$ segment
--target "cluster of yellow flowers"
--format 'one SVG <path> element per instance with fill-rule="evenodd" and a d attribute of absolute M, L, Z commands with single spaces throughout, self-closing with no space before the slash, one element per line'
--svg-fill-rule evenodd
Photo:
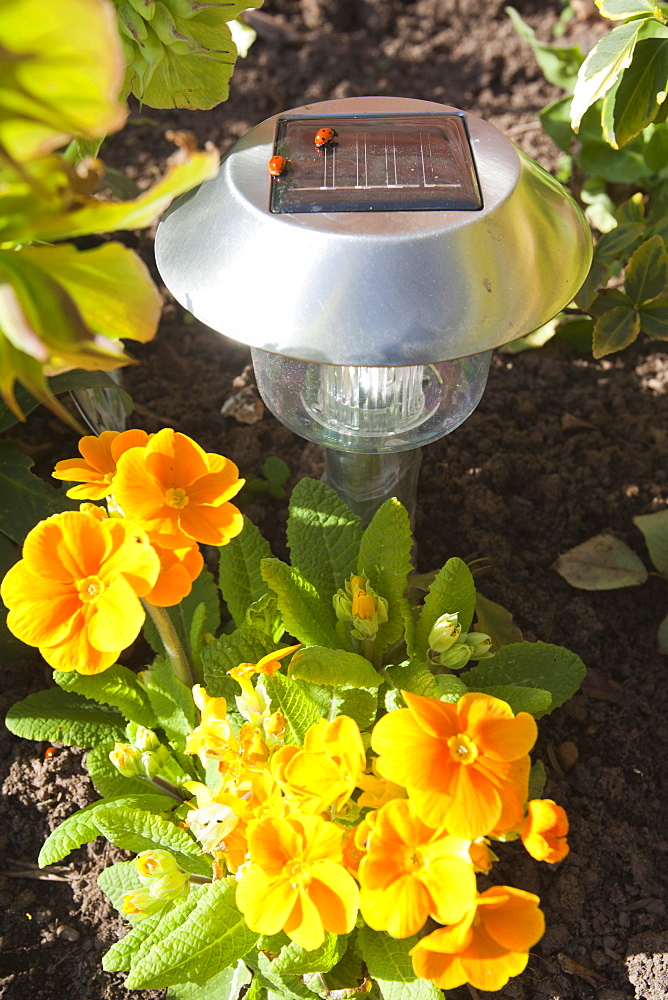
<path fill-rule="evenodd" d="M 56 479 L 82 483 L 67 490 L 68 497 L 88 501 L 107 501 L 108 511 L 92 502 L 83 503 L 79 511 L 62 512 L 40 522 L 26 537 L 22 559 L 12 567 L 3 580 L 0 596 L 9 609 L 7 626 L 20 640 L 39 648 L 46 661 L 57 670 L 94 674 L 107 669 L 137 636 L 146 617 L 139 598 L 160 608 L 177 604 L 189 593 L 204 564 L 198 542 L 223 545 L 243 529 L 243 517 L 229 501 L 243 486 L 236 465 L 222 456 L 204 452 L 191 438 L 167 428 L 152 436 L 138 429 L 83 437 L 78 445 L 82 458 L 59 461 L 53 474 Z"/>
<path fill-rule="evenodd" d="M 363 738 L 355 721 L 345 715 L 310 726 L 302 747 L 285 742 L 286 722 L 279 712 L 272 713 L 262 678 L 280 668 L 279 660 L 296 649 L 292 646 L 230 671 L 243 689 L 236 706 L 246 721 L 236 736 L 228 719 L 226 699 L 209 697 L 201 686 L 194 691 L 202 722 L 187 739 L 186 750 L 219 765 L 220 785 L 215 792 L 195 781 L 187 786 L 195 796 L 187 823 L 205 851 L 212 852 L 219 870 L 237 878 L 236 901 L 251 930 L 269 935 L 282 931 L 308 951 L 321 945 L 327 932 L 342 934 L 353 931 L 359 911 L 369 927 L 402 939 L 423 932 L 428 918 L 442 926 L 421 937 L 411 952 L 415 973 L 446 990 L 468 982 L 480 989 L 497 990 L 525 968 L 530 950 L 544 932 L 544 919 L 536 895 L 503 885 L 477 893 L 476 872 L 489 872 L 495 859 L 488 839 L 521 837 L 532 856 L 554 863 L 566 856 L 568 824 L 564 811 L 549 799 L 528 802 L 529 754 L 537 735 L 535 720 L 524 711 L 515 716 L 506 702 L 485 694 L 467 693 L 455 705 L 403 692 L 407 707 L 384 715 L 371 732 L 372 764 L 368 766 Z"/>

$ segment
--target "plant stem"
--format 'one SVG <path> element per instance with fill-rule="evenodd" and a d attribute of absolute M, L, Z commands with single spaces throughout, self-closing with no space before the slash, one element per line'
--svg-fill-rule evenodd
<path fill-rule="evenodd" d="M 166 653 L 177 678 L 190 688 L 196 683 L 192 667 L 184 651 L 173 624 L 165 608 L 155 606 L 145 601 L 141 601 L 157 630 Z"/>
<path fill-rule="evenodd" d="M 170 782 L 156 775 L 151 779 L 146 779 L 157 789 L 167 795 L 182 803 L 187 800 L 186 795 L 180 792 L 176 786 Z"/>

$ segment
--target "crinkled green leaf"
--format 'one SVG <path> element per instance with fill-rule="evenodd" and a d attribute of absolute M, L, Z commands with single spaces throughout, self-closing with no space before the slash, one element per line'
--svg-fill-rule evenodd
<path fill-rule="evenodd" d="M 170 797 L 154 792 L 144 795 L 126 795 L 111 799 L 101 799 L 67 817 L 48 837 L 41 849 L 38 860 L 40 867 L 55 863 L 83 844 L 94 840 L 102 832 L 99 822 L 99 817 L 111 809 L 121 813 L 142 811 L 148 816 L 158 812 L 171 810 L 175 803 Z"/>
<path fill-rule="evenodd" d="M 341 686 L 363 688 L 376 691 L 383 679 L 374 669 L 368 660 L 358 654 L 316 646 L 297 649 L 291 660 L 288 672 L 289 677 L 327 686 Z"/>
<path fill-rule="evenodd" d="M 242 532 L 220 549 L 219 566 L 219 585 L 229 611 L 236 626 L 240 627 L 244 624 L 246 612 L 251 605 L 263 597 L 269 590 L 262 576 L 261 569 L 261 561 L 265 558 L 271 558 L 271 548 L 254 524 L 244 514 L 244 524 Z"/>
<path fill-rule="evenodd" d="M 426 697 L 436 697 L 436 680 L 427 663 L 416 658 L 408 662 L 386 668 L 387 674 L 392 684 L 399 690 L 405 690 Z"/>
<path fill-rule="evenodd" d="M 145 778 L 123 776 L 111 762 L 108 755 L 114 748 L 114 740 L 96 744 L 86 755 L 84 765 L 96 790 L 104 797 L 113 797 L 131 795 L 141 795 L 156 790 Z"/>
<path fill-rule="evenodd" d="M 193 583 L 190 593 L 176 605 L 165 609 L 175 628 L 180 641 L 185 650 L 190 650 L 190 629 L 193 616 L 201 603 L 206 605 L 206 630 L 212 633 L 216 632 L 220 624 L 220 608 L 219 595 L 212 574 L 204 567 Z M 143 627 L 144 636 L 157 655 L 165 652 L 156 628 L 149 615 Z"/>
<path fill-rule="evenodd" d="M 335 593 L 354 572 L 362 535 L 360 518 L 342 501 L 331 487 L 319 481 L 305 478 L 298 483 L 291 495 L 287 528 L 287 540 L 291 555 L 291 563 L 314 587 L 324 600 L 330 600 Z"/>
<path fill-rule="evenodd" d="M 640 331 L 640 323 L 639 312 L 624 305 L 614 307 L 598 318 L 594 326 L 592 351 L 594 358 L 598 359 L 612 353 L 623 349 L 635 341 Z"/>
<path fill-rule="evenodd" d="M 125 722 L 121 715 L 115 711 L 105 710 L 85 698 L 73 693 L 54 688 L 32 694 L 9 709 L 5 721 L 7 728 L 16 735 L 26 739 L 41 741 L 49 740 L 87 748 L 104 741 L 115 740 L 122 741 L 125 734 Z"/>
<path fill-rule="evenodd" d="M 286 630 L 300 642 L 309 645 L 323 646 L 335 648 L 340 645 L 335 629 L 336 618 L 331 601 L 325 601 L 312 584 L 295 569 L 276 558 L 264 558 L 261 563 L 262 576 L 277 597 L 278 605 Z"/>
<path fill-rule="evenodd" d="M 201 849 L 189 832 L 176 825 L 172 820 L 163 818 L 154 812 L 139 808 L 126 807 L 119 809 L 111 802 L 98 810 L 95 815 L 95 820 L 99 833 L 116 846 L 138 853 L 146 849 L 161 848 L 172 852 L 179 866 L 189 873 L 206 877 L 211 875 L 211 858 L 201 855 Z M 164 809 L 171 809 L 175 801 L 168 797 L 160 797 L 167 799 L 168 804 Z"/>
<path fill-rule="evenodd" d="M 617 27 L 611 32 L 603 37 L 589 54 L 580 68 L 571 107 L 571 121 L 573 129 L 577 132 L 585 112 L 614 85 L 620 72 L 630 65 L 642 22 L 632 21 Z"/>
<path fill-rule="evenodd" d="M 466 564 L 460 558 L 450 558 L 431 584 L 415 628 L 415 656 L 424 659 L 428 650 L 428 637 L 437 619 L 444 614 L 458 614 L 458 620 L 463 633 L 468 632 L 472 621 L 476 602 L 476 592 L 472 575 Z"/>
<path fill-rule="evenodd" d="M 98 0 L 48 0 L 3 0 L 0 10 L 0 74 L 3 80 L 0 95 L 0 145 L 17 161 L 40 156 L 64 144 L 70 136 L 101 137 L 122 127 L 128 110 L 118 99 L 124 68 L 122 51 L 110 6 Z"/>
<path fill-rule="evenodd" d="M 548 711 L 553 711 L 575 694 L 584 679 L 586 669 L 580 657 L 561 646 L 539 642 L 521 642 L 505 646 L 491 658 L 480 662 L 461 677 L 471 691 L 480 691 L 492 686 L 505 685 L 535 689 L 549 692 L 553 698 Z"/>
<path fill-rule="evenodd" d="M 668 289 L 668 251 L 662 237 L 657 234 L 644 242 L 632 255 L 626 268 L 624 285 L 626 294 L 637 308 L 665 294 Z"/>
<path fill-rule="evenodd" d="M 405 508 L 397 499 L 389 498 L 379 509 L 364 532 L 360 547 L 357 566 L 358 573 L 367 575 L 373 589 L 388 601 L 388 621 L 380 625 L 374 640 L 374 660 L 379 663 L 388 647 L 402 638 L 411 619 L 410 608 L 404 595 L 411 570 L 411 556 L 413 541 L 408 514 Z"/>
<path fill-rule="evenodd" d="M 224 880 L 198 886 L 191 886 L 189 895 L 183 903 L 167 913 L 153 934 L 144 940 L 134 958 L 132 970 L 126 981 L 126 988 L 148 988 L 170 986 L 186 980 L 202 985 L 227 966 L 234 964 L 250 950 L 259 936 L 250 931 L 235 904 L 236 882 Z"/>
<path fill-rule="evenodd" d="M 313 1000 L 314 994 L 299 975 L 281 975 L 273 969 L 273 961 L 259 949 L 256 957 L 245 956 L 245 962 L 255 969 L 256 979 L 267 991 L 267 1000 L 308 1000 Z"/>
<path fill-rule="evenodd" d="M 169 739 L 174 741 L 179 748 L 183 749 L 185 738 L 197 726 L 199 719 L 191 691 L 181 680 L 176 677 L 169 661 L 157 658 L 152 667 L 138 674 L 140 683 L 146 692 L 152 709 Z"/>
<path fill-rule="evenodd" d="M 615 150 L 624 146 L 628 141 L 641 133 L 644 128 L 656 119 L 666 95 L 668 76 L 668 38 L 643 38 L 641 31 L 631 62 L 605 96 L 602 109 L 602 125 L 605 138 Z"/>
<path fill-rule="evenodd" d="M 267 635 L 255 629 L 242 627 L 229 634 L 224 634 L 202 648 L 201 656 L 204 672 L 204 681 L 208 694 L 215 697 L 224 697 L 231 701 L 240 691 L 238 683 L 228 676 L 228 671 L 245 662 L 256 663 L 265 655 L 277 649 L 278 645 Z"/>
<path fill-rule="evenodd" d="M 444 702 L 456 703 L 468 690 L 467 686 L 458 676 L 450 674 L 440 674 L 435 676 L 435 691 L 433 696 Z"/>
<path fill-rule="evenodd" d="M 301 681 L 294 681 L 305 692 L 307 696 L 318 708 L 322 716 L 332 720 L 340 715 L 346 715 L 353 719 L 362 731 L 370 729 L 376 720 L 378 708 L 378 691 L 365 689 L 357 687 L 329 687 Z"/>
<path fill-rule="evenodd" d="M 98 884 L 109 898 L 116 910 L 121 913 L 123 896 L 129 892 L 142 888 L 142 884 L 139 879 L 137 868 L 134 861 L 128 861 L 114 864 L 104 869 L 98 876 Z"/>
<path fill-rule="evenodd" d="M 249 605 L 244 616 L 243 625 L 248 628 L 255 629 L 268 635 L 278 644 L 285 631 L 282 619 L 279 611 L 277 598 L 269 591 L 260 598 Z"/>
<path fill-rule="evenodd" d="M 522 641 L 522 634 L 519 628 L 514 624 L 512 614 L 506 609 L 477 592 L 476 597 L 476 631 L 489 635 L 492 640 L 491 652 L 497 652 L 502 646 Z"/>
<path fill-rule="evenodd" d="M 265 676 L 264 681 L 266 690 L 271 700 L 272 711 L 280 710 L 287 720 L 289 733 L 288 742 L 302 745 L 305 735 L 309 728 L 322 718 L 322 713 L 319 708 L 308 696 L 306 689 L 299 684 L 289 680 L 277 672 L 273 677 Z"/>
<path fill-rule="evenodd" d="M 30 472 L 34 464 L 32 460 L 21 452 L 15 442 L 4 440 L 0 442 L 0 531 L 14 542 L 21 544 L 30 530 L 41 520 L 61 511 L 78 509 L 78 504 L 65 496 L 63 490 L 53 488 Z"/>
<path fill-rule="evenodd" d="M 301 975 L 312 972 L 318 972 L 325 973 L 335 966 L 346 951 L 348 938 L 347 934 L 338 935 L 327 933 L 324 942 L 318 948 L 308 951 L 292 941 L 281 949 L 280 953 L 272 961 L 272 970 L 281 975 Z"/>
<path fill-rule="evenodd" d="M 433 983 L 416 977 L 409 952 L 418 940 L 417 935 L 401 940 L 394 939 L 385 933 L 374 931 L 366 925 L 359 929 L 358 942 L 370 975 L 379 985 L 383 1000 L 442 1000 L 442 993 Z"/>
<path fill-rule="evenodd" d="M 476 689 L 484 693 L 500 699 L 508 704 L 515 714 L 522 712 L 527 712 L 538 718 L 547 713 L 550 709 L 553 695 L 548 691 L 536 688 L 517 687 L 513 685 L 493 684 L 487 686 L 483 689 Z"/>
<path fill-rule="evenodd" d="M 247 986 L 251 981 L 251 974 L 244 962 L 240 959 L 236 965 L 225 968 L 215 975 L 202 986 L 192 983 L 182 983 L 171 986 L 167 991 L 166 1000 L 237 1000 L 242 988 Z M 247 990 L 244 994 L 244 1000 L 248 1000 L 249 994 Z"/>
<path fill-rule="evenodd" d="M 641 307 L 639 314 L 641 330 L 645 333 L 659 340 L 668 340 L 668 296 L 658 298 L 647 304 Z"/>
<path fill-rule="evenodd" d="M 648 575 L 642 560 L 621 540 L 611 535 L 602 534 L 593 537 L 558 557 L 553 567 L 571 586 L 587 590 L 604 590 L 617 589 L 628 586 L 639 586 L 647 580 Z"/>
<path fill-rule="evenodd" d="M 668 574 L 668 508 L 646 515 L 640 515 L 633 518 L 633 522 L 643 534 L 648 551 L 653 564 L 660 573 Z"/>
<path fill-rule="evenodd" d="M 546 79 L 551 83 L 568 91 L 572 91 L 576 82 L 579 68 L 584 60 L 584 56 L 579 46 L 557 46 L 539 42 L 532 28 L 525 22 L 513 7 L 508 6 L 504 8 L 509 16 L 518 35 L 532 47 L 536 59 Z"/>
<path fill-rule="evenodd" d="M 157 720 L 145 691 L 140 685 L 136 674 L 120 664 L 116 664 L 99 674 L 91 675 L 83 675 L 76 672 L 54 672 L 54 679 L 63 690 L 75 692 L 93 701 L 117 708 L 128 721 L 133 721 L 149 729 L 157 726 Z"/>
<path fill-rule="evenodd" d="M 126 971 L 130 970 L 134 957 L 143 941 L 153 934 L 160 922 L 167 913 L 163 910 L 146 917 L 137 923 L 132 930 L 112 946 L 102 959 L 102 965 L 105 972 Z"/>

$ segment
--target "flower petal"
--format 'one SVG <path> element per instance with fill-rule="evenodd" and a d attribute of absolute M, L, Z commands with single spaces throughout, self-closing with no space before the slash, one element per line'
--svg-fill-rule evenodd
<path fill-rule="evenodd" d="M 452 857 L 433 861 L 421 870 L 420 877 L 429 894 L 431 902 L 429 914 L 440 923 L 451 924 L 459 922 L 474 903 L 476 896 L 476 879 L 472 864 L 459 857 Z"/>
<path fill-rule="evenodd" d="M 545 930 L 545 921 L 543 913 L 539 908 L 540 898 L 534 894 L 508 886 L 495 886 L 481 895 L 478 902 L 478 913 L 489 936 L 504 948 L 511 951 L 527 951 L 541 939 Z"/>
<path fill-rule="evenodd" d="M 244 870 L 236 890 L 236 902 L 250 929 L 263 934 L 274 934 L 283 929 L 298 898 L 298 891 L 286 880 L 278 879 L 271 884 L 262 869 L 252 863 Z"/>
<path fill-rule="evenodd" d="M 423 790 L 447 791 L 453 766 L 445 744 L 422 729 L 409 709 L 399 709 L 384 716 L 377 722 L 373 730 L 371 743 L 372 747 L 379 755 L 376 765 L 379 774 L 395 783 Z"/>
<path fill-rule="evenodd" d="M 482 753 L 490 759 L 502 761 L 516 760 L 529 752 L 535 743 L 537 736 L 537 726 L 533 716 L 526 712 L 521 712 L 515 717 L 506 702 L 492 696 L 479 693 L 469 693 L 460 699 L 457 706 L 463 732 L 467 732 L 476 743 Z"/>
<path fill-rule="evenodd" d="M 359 906 L 359 890 L 352 876 L 340 865 L 328 860 L 323 860 L 311 865 L 311 879 L 308 889 L 308 895 L 318 910 L 325 930 L 335 934 L 343 934 L 350 933 L 355 925 Z"/>
<path fill-rule="evenodd" d="M 117 576 L 95 603 L 88 625 L 88 637 L 91 644 L 97 650 L 111 652 L 116 650 L 116 656 L 136 639 L 145 620 L 146 614 L 135 592 L 123 577 Z"/>

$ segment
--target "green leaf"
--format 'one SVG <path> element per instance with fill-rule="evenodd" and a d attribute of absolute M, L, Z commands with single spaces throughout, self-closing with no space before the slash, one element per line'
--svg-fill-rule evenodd
<path fill-rule="evenodd" d="M 87 754 L 84 765 L 95 788 L 105 798 L 130 795 L 140 795 L 155 791 L 155 787 L 150 784 L 147 779 L 139 777 L 126 777 L 122 775 L 109 759 L 109 753 L 114 749 L 114 741 L 108 741 L 96 745 Z"/>
<path fill-rule="evenodd" d="M 420 658 L 426 657 L 429 648 L 428 637 L 437 619 L 444 614 L 458 614 L 462 633 L 468 632 L 472 621 L 476 602 L 475 586 L 472 575 L 466 564 L 460 558 L 451 558 L 446 563 L 429 588 L 415 628 L 415 655 Z"/>
<path fill-rule="evenodd" d="M 536 688 L 522 688 L 512 685 L 494 684 L 486 686 L 484 689 L 476 688 L 476 690 L 500 699 L 507 703 L 515 715 L 523 711 L 533 715 L 538 718 L 550 711 L 552 696 L 549 691 Z"/>
<path fill-rule="evenodd" d="M 643 243 L 633 254 L 630 259 L 625 272 L 625 292 L 637 308 L 665 293 L 668 286 L 668 251 L 661 235 L 655 235 Z"/>
<path fill-rule="evenodd" d="M 512 614 L 506 609 L 477 592 L 476 597 L 476 631 L 482 632 L 490 636 L 492 640 L 491 652 L 497 652 L 502 646 L 522 641 L 522 634 L 519 628 L 514 624 Z"/>
<path fill-rule="evenodd" d="M 528 798 L 529 800 L 542 797 L 547 780 L 547 774 L 543 763 L 540 759 L 531 765 L 529 779 Z"/>
<path fill-rule="evenodd" d="M 17 544 L 21 544 L 30 530 L 41 520 L 61 511 L 70 510 L 78 510 L 80 504 L 67 498 L 63 490 L 54 489 L 29 471 L 34 465 L 32 459 L 21 453 L 16 443 L 5 440 L 0 442 L 0 531 Z"/>
<path fill-rule="evenodd" d="M 126 981 L 126 988 L 148 988 L 170 986 L 186 980 L 202 985 L 226 967 L 237 963 L 256 943 L 258 935 L 249 929 L 234 902 L 236 883 L 223 880 L 200 886 L 192 886 L 188 898 L 164 917 L 156 931 L 143 942 L 136 955 L 131 972 Z"/>
<path fill-rule="evenodd" d="M 597 6 L 602 15 L 612 20 L 623 20 L 627 18 L 643 14 L 648 15 L 656 15 L 656 6 L 653 0 L 596 0 Z"/>
<path fill-rule="evenodd" d="M 645 232 L 645 224 L 641 222 L 633 222 L 629 221 L 621 223 L 615 228 L 601 236 L 595 248 L 595 259 L 601 260 L 606 259 L 618 259 L 626 256 L 626 252 L 641 240 Z"/>
<path fill-rule="evenodd" d="M 107 972 L 122 971 L 130 970 L 134 957 L 142 943 L 156 930 L 160 922 L 167 913 L 163 910 L 144 918 L 128 933 L 111 947 L 103 957 L 102 962 L 103 969 Z"/>
<path fill-rule="evenodd" d="M 417 935 L 401 940 L 392 939 L 386 933 L 373 931 L 367 925 L 359 929 L 358 941 L 370 975 L 379 984 L 383 1000 L 444 1000 L 441 991 L 431 982 L 416 978 L 409 952 L 418 941 Z"/>
<path fill-rule="evenodd" d="M 611 273 L 611 264 L 609 260 L 595 257 L 584 283 L 575 297 L 575 301 L 579 308 L 583 310 L 588 310 L 595 298 L 599 289 L 606 286 Z M 611 230 L 612 234 L 617 230 Z"/>
<path fill-rule="evenodd" d="M 636 20 L 617 27 L 611 32 L 603 37 L 589 54 L 580 68 L 571 107 L 571 121 L 573 129 L 577 132 L 585 112 L 614 85 L 619 75 L 631 62 L 641 24 Z"/>
<path fill-rule="evenodd" d="M 243 626 L 257 630 L 271 637 L 274 642 L 279 642 L 285 631 L 275 595 L 267 591 L 259 600 L 254 602 L 246 609 Z"/>
<path fill-rule="evenodd" d="M 315 646 L 300 649 L 293 655 L 288 672 L 288 677 L 326 686 L 339 686 L 361 688 L 369 690 L 377 690 L 383 679 L 374 669 L 368 660 L 358 654 Z"/>
<path fill-rule="evenodd" d="M 282 616 L 286 630 L 303 644 L 337 648 L 339 644 L 335 629 L 335 614 L 331 601 L 325 601 L 313 586 L 295 569 L 275 558 L 264 558 L 261 564 L 263 577 L 277 598 L 279 610 Z"/>
<path fill-rule="evenodd" d="M 101 137 L 122 127 L 128 110 L 117 98 L 124 62 L 120 42 L 106 6 L 81 0 L 53 0 L 46 6 L 39 0 L 22 0 L 0 4 L 0 44 L 3 51 L 2 63 L 3 87 L 0 102 L 0 145 L 13 159 L 24 160 L 41 155 L 62 145 L 71 134 L 88 138 Z"/>
<path fill-rule="evenodd" d="M 563 152 L 570 154 L 575 136 L 570 123 L 570 109 L 572 97 L 568 95 L 553 102 L 542 109 L 539 114 L 540 123 L 543 129 Z"/>
<path fill-rule="evenodd" d="M 658 298 L 640 308 L 640 325 L 643 332 L 659 340 L 668 340 L 668 296 Z"/>
<path fill-rule="evenodd" d="M 316 704 L 309 698 L 306 690 L 299 684 L 286 678 L 278 672 L 272 677 L 265 675 L 264 680 L 265 688 L 271 700 L 272 711 L 280 710 L 286 718 L 290 735 L 289 742 L 299 745 L 303 744 L 304 737 L 309 728 L 323 718 L 322 713 Z"/>
<path fill-rule="evenodd" d="M 123 741 L 125 733 L 125 723 L 119 713 L 104 710 L 90 701 L 78 695 L 55 688 L 35 693 L 15 704 L 8 711 L 5 722 L 10 732 L 25 739 L 57 741 L 65 744 L 88 748 L 100 742 L 112 740 Z"/>
<path fill-rule="evenodd" d="M 220 625 L 220 604 L 218 591 L 212 575 L 208 569 L 204 568 L 193 583 L 191 591 L 179 604 L 164 609 L 167 613 L 175 628 L 181 644 L 186 651 L 190 652 L 190 634 L 193 618 L 202 602 L 206 609 L 205 630 L 212 633 L 216 632 Z M 143 629 L 144 636 L 156 654 L 160 655 L 164 654 L 164 648 L 156 628 L 149 615 L 146 619 Z"/>
<path fill-rule="evenodd" d="M 593 537 L 558 557 L 553 567 L 571 586 L 586 590 L 608 590 L 631 586 L 638 586 L 646 582 L 648 575 L 642 560 L 623 542 L 614 536 L 603 534 Z"/>
<path fill-rule="evenodd" d="M 405 690 L 426 697 L 436 697 L 436 679 L 427 664 L 423 661 L 416 658 L 408 662 L 386 668 L 387 675 L 393 685 L 399 690 Z"/>
<path fill-rule="evenodd" d="M 244 962 L 239 960 L 235 966 L 227 966 L 202 986 L 192 983 L 183 983 L 174 985 L 167 990 L 166 1000 L 237 1000 L 242 988 L 248 985 L 251 981 L 251 974 Z M 244 994 L 244 1000 L 248 1000 L 249 995 L 247 990 Z"/>
<path fill-rule="evenodd" d="M 563 647 L 541 642 L 523 642 L 503 647 L 494 657 L 480 662 L 462 677 L 470 690 L 477 691 L 493 685 L 509 685 L 537 689 L 550 692 L 552 700 L 549 712 L 559 707 L 577 691 L 583 681 L 586 671 L 584 664 L 578 656 Z"/>
<path fill-rule="evenodd" d="M 41 849 L 38 860 L 40 867 L 55 863 L 83 844 L 95 840 L 100 834 L 99 816 L 109 810 L 126 811 L 151 810 L 151 814 L 172 809 L 175 801 L 167 796 L 155 793 L 145 795 L 127 795 L 112 799 L 101 799 L 67 817 L 48 837 Z"/>
<path fill-rule="evenodd" d="M 594 326 L 592 351 L 594 358 L 598 359 L 612 353 L 623 349 L 635 341 L 640 331 L 640 319 L 637 311 L 623 305 L 614 307 L 598 318 Z"/>
<path fill-rule="evenodd" d="M 410 608 L 404 595 L 411 570 L 411 556 L 413 541 L 408 513 L 401 503 L 394 498 L 389 498 L 377 511 L 363 534 L 359 552 L 357 568 L 359 574 L 366 574 L 373 589 L 388 601 L 388 621 L 380 625 L 374 640 L 374 658 L 379 662 L 388 647 L 402 638 L 411 615 Z"/>
<path fill-rule="evenodd" d="M 551 83 L 568 91 L 572 91 L 576 82 L 579 68 L 584 60 L 584 56 L 579 46 L 554 46 L 540 42 L 537 38 L 532 28 L 524 22 L 518 12 L 512 6 L 506 6 L 505 11 L 509 16 L 517 33 L 526 42 L 532 47 L 537 61 L 546 79 Z"/>
<path fill-rule="evenodd" d="M 370 729 L 375 724 L 378 708 L 378 690 L 367 690 L 356 687 L 329 687 L 298 681 L 294 681 L 305 693 L 310 700 L 317 706 L 322 716 L 331 720 L 340 715 L 346 715 L 353 719 L 362 731 Z"/>
<path fill-rule="evenodd" d="M 74 671 L 68 672 L 54 671 L 54 680 L 63 690 L 72 691 L 96 702 L 117 708 L 126 719 L 150 729 L 154 728 L 158 723 L 147 696 L 134 672 L 118 663 L 99 674 L 93 675 L 83 675 Z"/>
<path fill-rule="evenodd" d="M 245 662 L 256 663 L 265 655 L 277 649 L 277 645 L 271 637 L 253 628 L 242 627 L 229 634 L 224 634 L 203 647 L 201 655 L 207 692 L 210 696 L 223 697 L 233 702 L 234 696 L 239 694 L 239 684 L 228 675 L 228 671 Z"/>
<path fill-rule="evenodd" d="M 338 935 L 327 933 L 324 942 L 318 948 L 308 951 L 298 945 L 293 941 L 281 948 L 280 953 L 271 961 L 272 971 L 280 975 L 302 975 L 313 972 L 326 973 L 335 966 L 346 951 L 348 939 L 348 934 Z"/>
<path fill-rule="evenodd" d="M 172 820 L 163 818 L 152 811 L 137 807 L 124 807 L 120 810 L 114 802 L 106 801 L 106 807 L 100 807 L 94 816 L 99 833 L 116 846 L 136 853 L 157 847 L 170 851 L 174 856 L 179 866 L 188 873 L 207 877 L 211 876 L 211 859 L 202 855 L 199 846 L 188 832 L 175 824 Z M 174 805 L 174 800 L 168 797 L 165 811 Z M 154 798 L 141 796 L 137 800 Z"/>
<path fill-rule="evenodd" d="M 656 119 L 666 95 L 668 72 L 668 38 L 643 38 L 641 33 L 630 64 L 607 94 L 603 102 L 602 121 L 604 136 L 614 149 L 623 146 Z"/>
<path fill-rule="evenodd" d="M 169 739 L 174 741 L 181 750 L 184 745 L 186 736 L 193 731 L 198 723 L 198 716 L 191 691 L 181 680 L 176 677 L 169 661 L 157 658 L 151 668 L 143 671 L 138 675 L 140 683 L 146 692 L 152 709 Z"/>
<path fill-rule="evenodd" d="M 290 502 L 287 529 L 287 540 L 291 555 L 291 564 L 309 581 L 324 600 L 331 600 L 335 593 L 354 572 L 362 535 L 360 518 L 341 500 L 332 488 L 321 482 L 307 478 L 301 480 L 293 490 Z"/>
<path fill-rule="evenodd" d="M 104 869 L 98 876 L 98 884 L 108 897 L 117 911 L 121 913 L 123 897 L 126 893 L 142 888 L 135 862 L 133 860 L 114 864 Z"/>
<path fill-rule="evenodd" d="M 456 703 L 462 696 L 468 692 L 468 688 L 460 677 L 450 674 L 440 674 L 435 677 L 436 687 L 434 696 L 443 701 L 452 703 Z"/>
<path fill-rule="evenodd" d="M 229 611 L 236 626 L 240 627 L 244 624 L 246 612 L 251 605 L 263 597 L 269 590 L 262 577 L 261 568 L 261 561 L 272 556 L 270 545 L 262 536 L 256 526 L 244 515 L 244 526 L 241 533 L 220 549 L 219 568 L 219 585 Z"/>
<path fill-rule="evenodd" d="M 643 534 L 648 551 L 653 564 L 659 572 L 668 575 L 668 509 L 664 509 L 651 514 L 635 516 L 633 522 Z"/>

